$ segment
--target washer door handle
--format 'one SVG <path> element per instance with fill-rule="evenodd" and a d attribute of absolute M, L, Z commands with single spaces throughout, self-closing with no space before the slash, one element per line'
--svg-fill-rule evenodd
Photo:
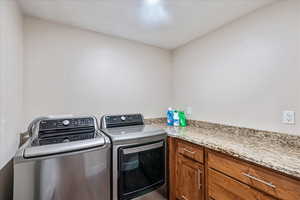
<path fill-rule="evenodd" d="M 159 148 L 164 146 L 164 145 L 163 141 L 156 143 L 147 145 L 137 146 L 139 147 L 128 148 L 124 149 L 123 152 L 124 155 L 129 154 L 141 152 L 145 151 Z"/>

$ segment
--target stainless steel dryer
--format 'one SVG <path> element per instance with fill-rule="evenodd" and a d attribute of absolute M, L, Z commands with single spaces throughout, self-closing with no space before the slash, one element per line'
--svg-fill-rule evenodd
<path fill-rule="evenodd" d="M 14 158 L 14 200 L 97 200 L 110 200 L 110 179 L 111 147 L 109 138 L 98 130 L 97 121 L 94 117 L 87 117 L 57 118 L 45 117 L 34 121 L 29 129 L 31 137 L 17 152 Z"/>
<path fill-rule="evenodd" d="M 102 117 L 101 122 L 102 131 L 110 137 L 112 142 L 112 200 L 127 200 L 136 198 L 157 199 L 155 200 L 165 199 L 163 193 L 166 183 L 166 139 L 167 135 L 165 131 L 156 127 L 144 124 L 143 116 L 140 114 L 133 114 L 129 115 L 107 115 Z"/>

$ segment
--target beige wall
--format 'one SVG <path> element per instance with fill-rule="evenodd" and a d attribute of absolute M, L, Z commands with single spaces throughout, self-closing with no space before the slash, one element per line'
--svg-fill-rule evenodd
<path fill-rule="evenodd" d="M 23 49 L 23 38 L 22 15 L 16 2 L 12 0 L 1 0 L 0 3 L 0 200 L 11 200 L 13 195 L 13 165 L 12 158 L 18 146 L 18 133 L 20 133 L 20 127 L 22 120 L 22 91 L 23 63 L 22 59 Z"/>
<path fill-rule="evenodd" d="M 77 29 L 67 26 L 50 23 L 33 18 L 25 18 L 25 59 L 24 88 L 25 125 L 33 118 L 40 115 L 74 113 L 100 115 L 106 113 L 141 112 L 147 117 L 153 117 L 164 116 L 165 109 L 172 103 L 179 108 L 185 108 L 191 105 L 193 113 L 191 118 L 195 119 L 260 129 L 293 133 L 300 133 L 299 125 L 286 125 L 281 123 L 281 111 L 286 110 L 294 110 L 300 112 L 298 75 L 300 70 L 299 65 L 299 1 L 291 0 L 278 3 L 242 18 L 180 48 L 175 50 L 172 55 L 167 51 L 153 47 L 92 32 Z M 173 81 L 173 91 L 170 93 L 170 85 Z M 172 58 L 172 71 L 169 58 Z"/>
<path fill-rule="evenodd" d="M 23 38 L 22 15 L 15 1 L 9 0 L 2 0 L 0 3 L 0 169 L 12 158 L 18 146 L 18 133 L 20 133 L 20 126 L 22 118 L 22 83 L 23 71 L 22 69 L 23 65 L 22 61 L 23 45 Z"/>
<path fill-rule="evenodd" d="M 98 116 L 107 113 L 132 113 L 141 112 L 147 117 L 158 117 L 162 116 L 169 105 L 171 88 L 170 74 L 171 68 L 171 55 L 169 51 L 126 40 L 116 38 L 63 25 L 54 24 L 33 18 L 25 18 L 25 33 L 24 38 L 25 48 L 24 93 L 25 123 L 40 115 L 55 114 L 94 114 Z"/>
<path fill-rule="evenodd" d="M 300 0 L 291 0 L 278 3 L 254 13 L 203 37 L 189 43 L 173 52 L 173 95 L 174 105 L 183 108 L 192 106 L 192 119 L 202 120 L 246 127 L 300 134 L 300 124 L 299 117 L 296 125 L 286 125 L 281 123 L 281 111 L 286 110 L 293 110 L 300 114 L 300 20 Z"/>

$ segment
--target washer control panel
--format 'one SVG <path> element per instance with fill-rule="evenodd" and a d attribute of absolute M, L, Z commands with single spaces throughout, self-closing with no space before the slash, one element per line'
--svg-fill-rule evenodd
<path fill-rule="evenodd" d="M 39 145 L 46 145 L 51 144 L 64 143 L 81 140 L 90 139 L 95 137 L 97 127 L 95 127 L 95 118 L 91 117 L 85 117 L 83 118 L 75 118 L 55 119 L 51 119 L 41 120 L 39 124 L 38 136 L 36 144 Z"/>
<path fill-rule="evenodd" d="M 94 126 L 94 119 L 92 118 L 70 118 L 66 119 L 59 119 L 43 120 L 40 122 L 39 129 L 40 131 L 43 130 L 53 129 L 68 128 L 87 127 L 90 126 Z"/>

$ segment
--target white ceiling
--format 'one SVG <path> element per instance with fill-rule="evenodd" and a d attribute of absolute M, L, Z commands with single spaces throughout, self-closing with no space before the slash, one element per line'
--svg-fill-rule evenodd
<path fill-rule="evenodd" d="M 214 30 L 221 26 L 264 6 L 279 0 L 19 0 L 23 11 L 27 15 L 60 23 L 67 24 L 82 28 L 141 42 L 160 47 L 169 49 L 173 49 L 187 43 L 187 42 Z M 149 1 L 154 3 L 149 5 Z"/>

